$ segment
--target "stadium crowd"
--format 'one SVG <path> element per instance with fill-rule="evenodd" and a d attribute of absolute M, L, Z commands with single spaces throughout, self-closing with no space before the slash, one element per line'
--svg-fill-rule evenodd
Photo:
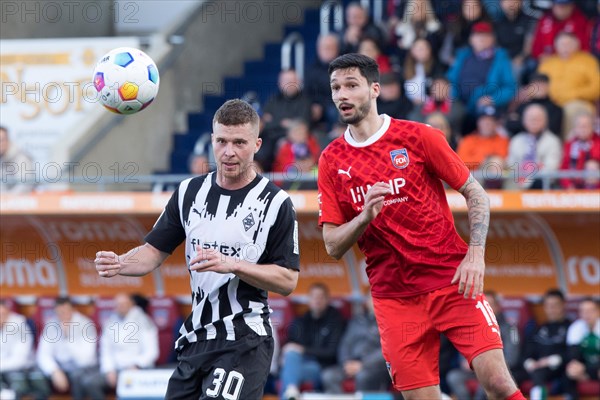
<path fill-rule="evenodd" d="M 141 296 L 121 293 L 112 298 L 97 299 L 91 310 L 62 297 L 38 304 L 38 312 L 23 316 L 14 300 L 0 299 L 0 371 L 3 400 L 11 393 L 18 398 L 47 399 L 51 393 L 68 393 L 75 399 L 104 399 L 114 393 L 119 375 L 124 370 L 172 366 L 175 359 L 173 345 L 182 313 L 175 308 L 150 311 L 147 299 Z M 277 346 L 265 393 L 278 394 L 283 399 L 297 399 L 302 390 L 332 394 L 393 391 L 382 353 L 370 296 L 366 293 L 363 301 L 352 305 L 349 301 L 331 297 L 327 285 L 317 282 L 309 288 L 307 302 L 293 304 L 286 299 L 274 306 L 273 323 Z M 546 395 L 563 395 L 565 399 L 578 399 L 582 395 L 597 395 L 600 357 L 600 302 L 591 298 L 567 299 L 559 289 L 550 289 L 544 294 L 539 307 L 525 301 L 515 304 L 492 291 L 485 292 L 487 299 L 496 316 L 501 332 L 507 364 L 520 387 L 533 399 L 542 399 Z M 471 368 L 443 335 L 440 353 L 440 381 L 443 392 L 457 399 L 485 399 L 485 394 L 478 385 Z M 166 327 L 166 320 L 178 322 Z M 166 335 L 159 334 L 163 325 Z"/>
<path fill-rule="evenodd" d="M 536 14 L 520 0 L 501 0 L 491 1 L 469 0 L 439 3 L 426 0 L 388 1 L 386 22 L 376 25 L 359 2 L 350 3 L 345 10 L 346 27 L 341 34 L 331 33 L 320 36 L 317 41 L 317 59 L 307 67 L 303 82 L 294 70 L 281 71 L 278 78 L 278 90 L 265 104 L 253 103 L 261 114 L 263 146 L 257 158 L 261 171 L 287 172 L 290 176 L 315 174 L 321 148 L 344 133 L 345 127 L 339 124 L 329 87 L 328 63 L 342 53 L 358 52 L 377 60 L 381 74 L 381 94 L 378 100 L 378 110 L 393 117 L 425 122 L 443 131 L 452 147 L 488 188 L 533 189 L 543 187 L 538 173 L 565 170 L 599 171 L 600 167 L 600 133 L 598 115 L 600 96 L 600 20 L 598 16 L 599 1 L 554 0 L 548 10 Z M 550 187 L 566 189 L 596 189 L 600 187 L 598 179 L 554 179 Z M 283 182 L 286 188 L 315 188 L 311 183 L 299 182 Z M 192 172 L 207 171 L 208 158 L 203 167 L 196 165 Z M 209 146 L 201 146 L 196 149 L 201 154 L 207 154 Z"/>
<path fill-rule="evenodd" d="M 328 63 L 340 54 L 357 51 L 376 60 L 381 70 L 379 110 L 391 116 L 425 122 L 443 131 L 451 146 L 489 189 L 541 189 L 540 171 L 578 170 L 600 171 L 600 135 L 598 109 L 600 102 L 600 1 L 553 0 L 549 9 L 526 9 L 522 0 L 461 0 L 442 2 L 426 0 L 389 0 L 384 25 L 375 24 L 360 3 L 350 3 L 345 10 L 346 27 L 342 33 L 319 36 L 316 61 L 307 68 L 303 82 L 294 70 L 281 71 L 278 80 L 279 90 L 264 104 L 252 103 L 260 110 L 263 142 L 257 167 L 265 171 L 315 173 L 321 150 L 346 130 L 339 124 L 329 89 Z M 108 325 L 116 328 L 99 333 L 101 322 L 76 311 L 69 298 L 56 299 L 52 316 L 43 327 L 30 323 L 11 301 L 0 300 L 0 374 L 3 389 L 43 399 L 52 391 L 70 392 L 74 398 L 102 398 L 115 387 L 119 371 L 131 368 L 150 368 L 170 358 L 159 359 L 159 342 L 156 324 L 129 295 L 118 295 Z M 368 300 L 355 314 L 335 305 L 325 285 L 316 284 L 309 291 L 307 312 L 296 316 L 291 325 L 276 325 L 280 351 L 274 362 L 267 390 L 287 399 L 296 398 L 302 389 L 336 393 L 390 389 L 390 383 Z M 579 382 L 598 381 L 600 353 L 600 307 L 597 299 L 580 299 L 577 320 L 567 318 L 565 296 L 553 288 L 542 299 L 543 314 L 538 318 L 510 318 L 504 315 L 498 294 L 486 293 L 500 325 L 506 359 L 518 383 L 533 398 L 541 398 L 544 391 L 577 399 Z M 440 371 L 443 392 L 461 399 L 482 399 L 471 370 L 443 337 Z M 207 173 L 214 165 L 209 140 L 201 136 L 190 159 L 190 171 L 195 174 Z M 24 152 L 11 145 L 9 129 L 0 128 L 0 156 L 2 168 L 15 160 L 26 159 Z M 598 178 L 553 180 L 555 189 L 600 189 Z M 142 347 L 123 342 L 128 322 L 137 325 L 145 336 Z M 281 181 L 287 189 L 315 189 L 315 182 Z M 32 190 L 32 186 L 18 183 L 0 190 L 18 192 Z M 167 342 L 174 343 L 176 325 Z"/>

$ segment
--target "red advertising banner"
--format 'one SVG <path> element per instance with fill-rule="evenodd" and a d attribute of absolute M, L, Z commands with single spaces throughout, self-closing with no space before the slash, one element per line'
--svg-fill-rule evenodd
<path fill-rule="evenodd" d="M 150 230 L 169 196 L 146 193 L 67 195 L 49 194 L 47 199 L 41 195 L 25 196 L 0 196 L 0 296 L 52 296 L 60 294 L 109 296 L 121 292 L 139 292 L 149 295 L 190 296 L 189 275 L 182 245 L 177 249 L 155 273 L 142 277 L 100 278 L 95 271 L 93 260 L 98 250 L 111 250 L 121 254 L 142 243 L 144 235 Z M 539 295 L 551 287 L 561 288 L 571 295 L 600 295 L 600 216 L 598 204 L 599 192 L 491 192 L 492 214 L 486 252 L 486 287 L 508 296 Z M 329 286 L 333 296 L 341 297 L 363 292 L 368 288 L 364 258 L 356 247 L 337 262 L 326 254 L 320 229 L 317 225 L 316 196 L 314 192 L 292 193 L 298 211 L 301 258 L 300 281 L 293 295 L 304 295 L 311 283 L 324 282 Z M 449 193 L 449 201 L 454 211 L 457 230 L 468 241 L 469 229 L 464 201 L 459 194 Z M 106 202 L 102 209 L 91 212 L 85 198 L 97 206 L 104 195 Z"/>

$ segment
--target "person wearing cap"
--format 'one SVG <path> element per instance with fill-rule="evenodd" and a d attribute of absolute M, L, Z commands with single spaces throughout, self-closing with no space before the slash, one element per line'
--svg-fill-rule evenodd
<path fill-rule="evenodd" d="M 578 38 L 584 50 L 589 50 L 589 23 L 586 17 L 577 6 L 573 0 L 553 0 L 552 8 L 539 20 L 536 26 L 532 47 L 531 54 L 534 59 L 538 59 L 555 53 L 555 39 L 558 33 L 565 31 L 573 34 Z"/>
<path fill-rule="evenodd" d="M 510 58 L 506 50 L 496 46 L 495 38 L 492 26 L 489 22 L 479 22 L 473 26 L 469 40 L 470 47 L 461 49 L 457 54 L 455 62 L 447 74 L 448 78 L 452 85 L 453 97 L 463 102 L 467 107 L 467 117 L 462 132 L 469 132 L 475 127 L 476 112 L 478 108 L 492 105 L 498 109 L 505 109 L 516 93 L 517 84 L 514 77 Z"/>
<path fill-rule="evenodd" d="M 472 171 L 478 170 L 482 172 L 486 181 L 485 186 L 489 188 L 501 186 L 501 181 L 497 179 L 501 177 L 503 168 L 508 152 L 508 147 L 509 141 L 507 137 L 499 132 L 498 115 L 497 110 L 491 106 L 486 106 L 479 111 L 477 122 L 477 130 L 464 138 L 460 143 L 457 150 L 459 156 Z"/>
<path fill-rule="evenodd" d="M 549 96 L 549 78 L 546 74 L 538 73 L 534 73 L 529 79 L 529 84 L 521 89 L 519 97 L 522 101 L 513 112 L 509 111 L 505 125 L 511 137 L 524 130 L 522 120 L 524 109 L 531 104 L 538 104 L 542 106 L 546 109 L 548 117 L 548 129 L 553 133 L 560 136 L 562 131 L 563 112 L 562 108 L 553 101 Z"/>

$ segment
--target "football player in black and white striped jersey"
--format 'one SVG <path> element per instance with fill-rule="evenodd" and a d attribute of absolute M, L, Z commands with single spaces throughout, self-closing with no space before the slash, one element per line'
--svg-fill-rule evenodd
<path fill-rule="evenodd" d="M 217 168 L 215 172 L 185 180 L 177 188 L 151 231 L 145 238 L 146 243 L 122 255 L 106 251 L 98 251 L 95 262 L 99 276 L 109 277 L 117 275 L 140 276 L 154 271 L 184 240 L 192 294 L 193 310 L 180 329 L 176 345 L 178 352 L 178 366 L 171 378 L 167 393 L 167 399 L 207 398 L 244 399 L 260 399 L 268 374 L 273 351 L 272 327 L 269 319 L 268 290 L 287 296 L 297 285 L 299 265 L 298 230 L 295 212 L 289 195 L 254 170 L 253 163 L 254 155 L 261 146 L 258 115 L 248 103 L 236 99 L 225 102 L 214 116 L 212 140 Z"/>

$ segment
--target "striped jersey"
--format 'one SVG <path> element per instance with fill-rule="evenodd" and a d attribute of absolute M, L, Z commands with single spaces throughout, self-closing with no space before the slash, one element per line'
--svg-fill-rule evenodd
<path fill-rule="evenodd" d="M 216 182 L 215 172 L 183 181 L 175 191 L 152 229 L 145 238 L 146 242 L 163 252 L 172 253 L 176 247 L 184 241 L 192 294 L 192 311 L 181 327 L 175 347 L 180 348 L 191 342 L 216 339 L 233 340 L 253 331 L 262 336 L 271 336 L 272 328 L 270 324 L 267 291 L 255 287 L 241 280 L 235 274 L 222 274 L 214 272 L 198 272 L 189 270 L 189 264 L 199 248 L 218 251 L 233 258 L 257 264 L 276 264 L 285 268 L 299 269 L 298 227 L 295 212 L 289 195 L 267 179 L 259 175 L 248 185 L 238 190 L 228 190 L 220 187 Z"/>

